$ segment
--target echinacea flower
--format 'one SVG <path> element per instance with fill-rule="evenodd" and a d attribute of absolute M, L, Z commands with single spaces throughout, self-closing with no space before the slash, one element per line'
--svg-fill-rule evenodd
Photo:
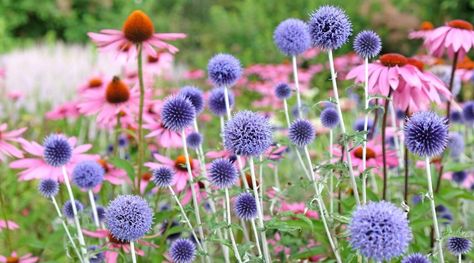
<path fill-rule="evenodd" d="M 186 37 L 186 35 L 181 33 L 154 33 L 154 26 L 150 18 L 143 11 L 136 10 L 129 15 L 123 26 L 122 30 L 105 29 L 100 31 L 100 33 L 95 33 L 89 32 L 88 35 L 97 45 L 102 51 L 113 51 L 118 54 L 120 52 L 127 52 L 127 58 L 136 56 L 138 51 L 136 45 L 142 45 L 145 54 L 154 57 L 158 56 L 156 49 L 165 49 L 172 53 L 176 53 L 179 50 L 174 46 L 163 41 L 182 39 Z"/>
<path fill-rule="evenodd" d="M 49 120 L 58 120 L 63 119 L 76 118 L 80 116 L 80 113 L 78 107 L 78 103 L 77 101 L 74 101 L 70 102 L 66 102 L 62 104 L 57 106 L 50 111 L 45 114 L 45 117 Z"/>
<path fill-rule="evenodd" d="M 161 119 L 155 117 L 144 115 L 144 123 L 143 128 L 144 128 L 150 131 L 145 137 L 148 138 L 155 138 L 158 145 L 164 148 L 181 148 L 183 145 L 181 131 L 176 131 L 166 128 L 164 124 Z"/>
<path fill-rule="evenodd" d="M 13 251 L 10 256 L 4 256 L 0 255 L 0 262 L 5 263 L 34 263 L 38 261 L 39 259 L 38 257 L 34 257 L 31 253 L 26 254 L 20 257 L 16 251 Z"/>
<path fill-rule="evenodd" d="M 472 247 L 472 243 L 469 239 L 462 237 L 452 237 L 448 238 L 446 246 L 447 246 L 449 252 L 454 255 L 457 256 L 463 254 L 467 254 L 470 250 Z"/>
<path fill-rule="evenodd" d="M 193 262 L 196 254 L 196 247 L 193 242 L 187 239 L 178 239 L 172 243 L 170 248 L 169 253 L 173 262 L 178 263 L 189 263 Z"/>
<path fill-rule="evenodd" d="M 452 20 L 448 22 L 443 26 L 433 29 L 425 38 L 425 43 L 431 55 L 438 57 L 440 57 L 446 52 L 451 58 L 457 53 L 459 55 L 459 59 L 462 59 L 474 45 L 474 28 L 472 24 L 466 21 L 457 19 L 459 20 Z"/>
<path fill-rule="evenodd" d="M 434 27 L 434 26 L 431 22 L 427 21 L 423 21 L 417 30 L 410 32 L 408 36 L 409 39 L 426 39 L 427 36 L 433 31 Z"/>
<path fill-rule="evenodd" d="M 280 211 L 289 211 L 294 213 L 295 214 L 300 214 L 304 215 L 309 218 L 314 219 L 318 219 L 319 217 L 318 212 L 311 210 L 307 207 L 305 203 L 301 202 L 295 203 L 291 203 L 283 202 L 281 205 Z"/>
<path fill-rule="evenodd" d="M 5 161 L 7 157 L 11 157 L 22 158 L 23 154 L 21 150 L 20 150 L 11 143 L 13 142 L 18 142 L 22 133 L 26 132 L 26 128 L 16 129 L 18 130 L 7 131 L 8 126 L 6 123 L 2 123 L 1 125 L 0 123 L 0 161 Z"/>
<path fill-rule="evenodd" d="M 279 24 L 275 30 L 273 35 L 273 39 L 275 44 L 282 53 L 288 56 L 296 56 L 306 51 L 310 47 L 311 43 L 311 39 L 309 34 L 308 25 L 304 22 L 298 19 L 291 18 L 283 21 Z"/>

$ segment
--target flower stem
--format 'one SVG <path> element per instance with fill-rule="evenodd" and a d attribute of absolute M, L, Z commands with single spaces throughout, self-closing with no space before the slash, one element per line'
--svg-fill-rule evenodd
<path fill-rule="evenodd" d="M 3 191 L 0 190 L 0 206 L 2 211 L 2 215 L 4 219 L 6 227 L 4 233 L 5 231 L 5 244 L 11 252 L 12 250 L 11 244 L 12 245 L 10 233 L 9 225 L 7 217 L 5 202 L 3 194 Z"/>
<path fill-rule="evenodd" d="M 226 111 L 227 117 L 229 121 L 232 118 L 231 113 L 229 98 L 228 90 L 227 86 L 222 87 L 224 88 L 224 96 Z"/>
<path fill-rule="evenodd" d="M 234 254 L 238 262 L 240 263 L 242 262 L 236 243 L 234 235 L 232 229 L 231 224 L 232 222 L 231 221 L 230 202 L 229 193 L 227 188 L 224 189 L 225 193 L 226 208 L 227 214 L 226 218 L 227 220 L 227 225 L 229 232 L 229 234 L 234 252 Z"/>
<path fill-rule="evenodd" d="M 332 170 L 330 171 L 329 182 L 329 190 L 330 210 L 330 216 L 332 219 L 334 212 L 334 193 L 333 195 L 334 189 L 334 171 Z M 329 146 L 330 162 L 332 162 L 333 154 L 333 131 L 332 128 L 329 132 Z"/>
<path fill-rule="evenodd" d="M 132 240 L 130 243 L 130 248 L 132 260 L 133 263 L 136 263 L 137 262 L 136 257 L 134 242 Z"/>
<path fill-rule="evenodd" d="M 138 68 L 138 73 L 140 93 L 139 107 L 138 126 L 138 159 L 137 157 L 138 173 L 137 187 L 136 189 L 137 193 L 140 193 L 140 188 L 144 158 L 144 145 L 143 122 L 143 118 L 144 102 L 145 90 L 143 78 L 143 74 L 142 49 L 143 48 L 141 44 L 137 44 L 138 54 L 137 60 Z"/>
<path fill-rule="evenodd" d="M 96 205 L 94 197 L 92 190 L 88 190 L 89 199 L 90 201 L 93 214 L 94 221 L 97 228 L 98 229 L 100 228 L 100 224 L 97 211 Z"/>
<path fill-rule="evenodd" d="M 369 98 L 368 75 L 368 58 L 364 58 L 364 89 L 365 111 L 364 126 L 364 130 L 362 130 L 366 133 L 364 135 L 362 163 L 363 171 L 364 172 L 362 176 L 362 204 L 366 204 L 367 200 L 366 188 L 367 186 L 367 177 L 365 171 L 367 167 L 366 166 L 367 141 L 368 125 L 369 111 L 368 113 L 369 107 Z"/>
<path fill-rule="evenodd" d="M 383 184 L 382 199 L 386 201 L 387 195 L 387 187 L 388 179 L 387 172 L 386 151 L 386 126 L 388 111 L 388 107 L 390 100 L 392 92 L 392 89 L 390 88 L 388 95 L 385 101 L 383 118 L 382 119 L 382 127 L 381 132 L 382 146 L 383 166 Z"/>
<path fill-rule="evenodd" d="M 407 206 L 408 204 L 408 191 L 409 173 L 409 166 L 408 168 L 409 158 L 408 150 L 405 144 L 404 146 L 404 201 Z M 405 114 L 407 117 L 409 113 L 409 109 L 407 108 L 406 112 L 405 110 Z M 406 120 L 408 119 L 405 119 L 405 121 L 404 125 L 406 125 Z"/>
<path fill-rule="evenodd" d="M 302 109 L 301 94 L 300 95 L 299 82 L 297 66 L 296 56 L 292 56 L 292 60 L 293 72 L 294 82 L 296 90 L 297 102 L 297 114 L 298 118 L 301 118 L 302 116 L 302 112 L 301 114 Z"/>

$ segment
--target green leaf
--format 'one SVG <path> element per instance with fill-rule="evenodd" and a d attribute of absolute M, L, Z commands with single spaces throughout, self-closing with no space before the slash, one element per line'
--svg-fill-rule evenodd
<path fill-rule="evenodd" d="M 109 160 L 110 162 L 111 163 L 118 168 L 125 170 L 125 171 L 131 180 L 135 180 L 134 179 L 136 176 L 135 170 L 130 162 L 124 159 L 114 157 Z"/>
<path fill-rule="evenodd" d="M 310 249 L 306 249 L 302 252 L 301 252 L 291 255 L 291 259 L 306 259 L 312 256 L 316 255 L 325 254 L 328 252 L 326 248 L 321 246 L 317 246 Z"/>

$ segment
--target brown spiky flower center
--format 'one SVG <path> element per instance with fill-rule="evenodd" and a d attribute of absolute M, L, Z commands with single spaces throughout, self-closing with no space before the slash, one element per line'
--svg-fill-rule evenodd
<path fill-rule="evenodd" d="M 89 80 L 89 82 L 88 87 L 94 89 L 94 88 L 98 88 L 102 86 L 103 83 L 101 79 L 99 78 L 93 78 Z"/>
<path fill-rule="evenodd" d="M 187 168 L 186 159 L 184 155 L 180 155 L 176 158 L 175 163 L 175 168 L 180 171 L 187 171 Z M 193 169 L 192 161 L 191 157 L 189 161 L 190 162 L 191 170 Z"/>
<path fill-rule="evenodd" d="M 11 256 L 10 256 L 6 258 L 6 263 L 16 263 L 20 262 L 19 259 L 19 257 Z"/>
<path fill-rule="evenodd" d="M 466 20 L 456 19 L 458 20 L 454 20 L 447 22 L 448 26 L 459 29 L 470 30 L 472 31 L 473 30 L 473 26 L 470 22 L 464 21 Z"/>
<path fill-rule="evenodd" d="M 421 71 L 423 72 L 424 70 L 424 63 L 422 61 L 412 58 L 408 58 L 408 64 L 412 65 L 416 67 Z"/>
<path fill-rule="evenodd" d="M 129 244 L 129 242 L 122 240 L 120 240 L 114 237 L 114 235 L 109 232 L 108 233 L 108 237 L 107 237 L 110 243 L 120 245 Z"/>
<path fill-rule="evenodd" d="M 434 27 L 434 26 L 431 22 L 427 21 L 423 21 L 425 22 L 422 22 L 420 26 L 420 30 L 424 31 L 428 31 L 433 29 Z"/>
<path fill-rule="evenodd" d="M 106 89 L 106 98 L 107 102 L 114 104 L 118 104 L 121 103 L 126 102 L 129 100 L 130 96 L 130 92 L 128 86 L 118 77 L 116 75 L 108 85 Z"/>
<path fill-rule="evenodd" d="M 394 53 L 387 53 L 389 54 L 385 54 L 380 57 L 380 62 L 385 66 L 390 67 L 401 66 L 405 66 L 408 62 L 407 58 L 404 56 L 400 54 Z"/>
<path fill-rule="evenodd" d="M 366 149 L 366 160 L 377 157 L 376 156 L 376 154 L 374 150 L 368 147 Z M 362 159 L 363 159 L 363 149 L 362 147 L 358 147 L 355 151 L 354 154 L 357 158 Z"/>
<path fill-rule="evenodd" d="M 123 26 L 122 30 L 126 38 L 131 42 L 136 43 L 140 43 L 147 40 L 151 38 L 154 32 L 154 27 L 152 22 L 150 18 L 142 11 L 136 10 L 129 15 Z"/>

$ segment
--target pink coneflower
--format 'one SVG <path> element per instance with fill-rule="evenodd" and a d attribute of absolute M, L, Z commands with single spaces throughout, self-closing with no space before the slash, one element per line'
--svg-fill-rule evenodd
<path fill-rule="evenodd" d="M 80 116 L 80 113 L 78 107 L 78 102 L 74 101 L 72 102 L 67 102 L 54 108 L 54 109 L 46 113 L 46 118 L 50 120 L 56 120 L 65 119 L 76 118 Z"/>
<path fill-rule="evenodd" d="M 9 220 L 5 221 L 6 220 L 0 220 L 0 232 L 3 229 L 14 230 L 19 228 L 19 225 L 13 221 Z"/>
<path fill-rule="evenodd" d="M 2 123 L 1 125 L 0 123 L 0 161 L 5 161 L 7 157 L 12 157 L 21 158 L 23 157 L 23 153 L 17 147 L 10 143 L 14 142 L 18 142 L 20 139 L 21 134 L 25 132 L 27 128 L 16 129 L 18 130 L 7 131 L 8 126 L 6 123 Z"/>
<path fill-rule="evenodd" d="M 424 39 L 433 31 L 434 27 L 432 23 L 428 21 L 423 21 L 420 26 L 418 30 L 410 32 L 408 38 L 411 39 Z"/>
<path fill-rule="evenodd" d="M 98 74 L 96 75 L 91 77 L 85 82 L 79 85 L 78 90 L 79 92 L 83 92 L 89 90 L 94 90 L 99 91 L 106 88 L 107 81 L 106 80 L 103 74 Z"/>
<path fill-rule="evenodd" d="M 289 211 L 294 213 L 295 214 L 300 214 L 304 215 L 309 218 L 314 219 L 318 219 L 319 217 L 318 213 L 306 207 L 305 203 L 301 202 L 297 203 L 291 203 L 283 202 L 281 205 L 280 211 L 284 212 L 285 211 Z"/>
<path fill-rule="evenodd" d="M 0 255 L 0 262 L 5 263 L 34 263 L 38 261 L 39 259 L 38 257 L 34 257 L 31 253 L 29 253 L 25 255 L 20 257 L 17 253 L 16 251 L 13 251 L 10 256 L 4 256 Z"/>
<path fill-rule="evenodd" d="M 114 185 L 121 185 L 127 183 L 131 183 L 130 179 L 127 175 L 125 171 L 117 168 L 103 159 L 99 159 L 97 162 L 101 165 L 105 172 L 104 177 L 104 181 L 107 181 Z"/>
<path fill-rule="evenodd" d="M 128 58 L 136 56 L 138 51 L 136 45 L 142 45 L 145 54 L 155 57 L 157 56 L 156 48 L 161 49 L 165 49 L 172 53 L 175 53 L 179 50 L 174 46 L 163 41 L 175 40 L 185 38 L 187 35 L 180 33 L 155 33 L 153 24 L 150 18 L 142 11 L 136 10 L 129 15 L 123 26 L 122 30 L 105 29 L 100 31 L 100 33 L 95 33 L 89 32 L 88 35 L 98 46 L 103 51 L 113 51 L 118 54 L 121 52 L 126 52 Z"/>
<path fill-rule="evenodd" d="M 204 188 L 204 184 L 200 182 L 194 184 L 194 188 L 195 188 L 197 202 L 200 203 L 204 200 L 204 201 L 207 200 L 207 194 Z M 188 189 L 187 189 L 181 201 L 182 205 L 185 205 L 189 203 L 192 199 L 192 192 L 190 188 Z"/>
<path fill-rule="evenodd" d="M 24 169 L 19 174 L 19 180 L 23 181 L 49 178 L 54 180 L 63 181 L 62 167 L 54 167 L 46 163 L 44 159 L 44 147 L 36 142 L 31 142 L 21 139 L 20 142 L 24 151 L 33 157 L 17 160 L 11 163 L 10 167 L 14 169 Z M 86 160 L 97 160 L 99 156 L 95 155 L 85 154 L 88 150 L 92 148 L 92 145 L 88 144 L 76 146 L 77 140 L 75 137 L 68 138 L 68 142 L 71 146 L 73 150 L 71 159 L 65 166 L 68 174 L 71 174 L 73 169 L 77 163 Z"/>
<path fill-rule="evenodd" d="M 187 171 L 186 163 L 186 159 L 184 155 L 179 155 L 174 161 L 168 158 L 159 154 L 154 154 L 153 157 L 159 162 L 157 163 L 148 162 L 144 165 L 152 169 L 155 169 L 163 166 L 167 166 L 175 170 L 175 175 L 173 184 L 177 192 L 181 192 L 185 188 L 189 178 Z M 190 161 L 192 173 L 193 176 L 196 177 L 200 174 L 200 166 L 198 160 L 191 159 Z"/>
<path fill-rule="evenodd" d="M 458 53 L 460 59 L 463 58 L 474 45 L 474 36 L 473 25 L 467 21 L 461 20 L 453 20 L 446 23 L 447 25 L 436 28 L 430 33 L 426 36 L 425 40 L 425 44 L 430 52 L 433 56 L 440 57 L 446 52 L 451 58 L 454 57 L 455 53 Z"/>
<path fill-rule="evenodd" d="M 151 132 L 145 138 L 156 138 L 158 144 L 165 148 L 182 148 L 182 142 L 181 133 L 170 130 L 164 127 L 163 123 L 157 117 L 153 117 L 145 115 L 144 118 L 145 125 L 144 123 L 143 127 Z"/>

